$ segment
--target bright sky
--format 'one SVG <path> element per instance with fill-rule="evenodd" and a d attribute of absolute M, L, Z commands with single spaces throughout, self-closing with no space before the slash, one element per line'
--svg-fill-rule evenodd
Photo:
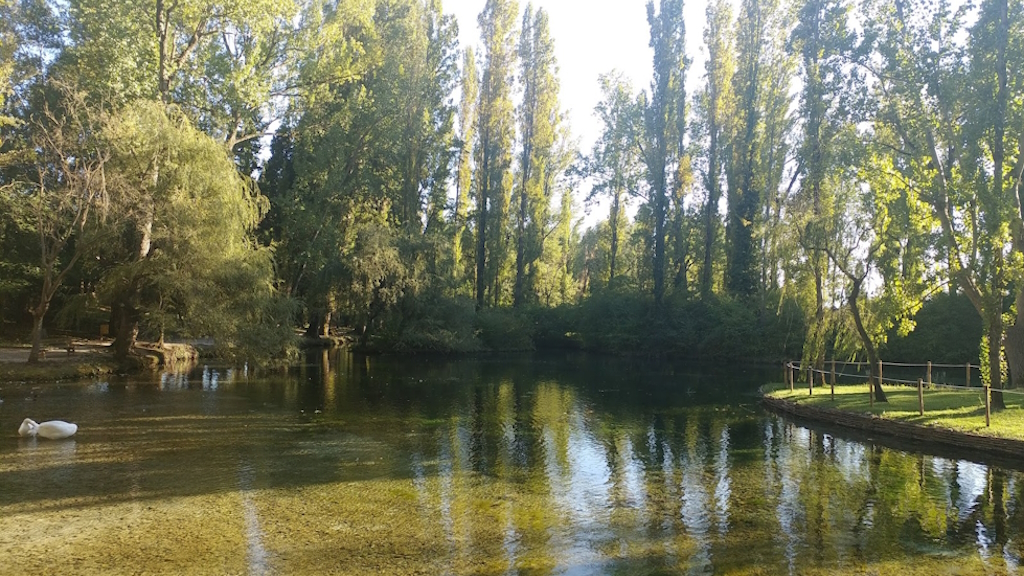
<path fill-rule="evenodd" d="M 582 151 L 588 153 L 600 129 L 592 112 L 600 99 L 598 75 L 613 70 L 621 70 L 633 83 L 635 89 L 647 88 L 650 83 L 653 53 L 649 47 L 649 31 L 646 18 L 646 0 L 533 0 L 534 9 L 544 8 L 548 14 L 560 70 L 562 107 L 569 111 L 573 134 L 580 140 Z M 703 74 L 703 59 L 700 54 L 704 24 L 705 0 L 693 0 L 685 4 L 687 55 L 696 63 L 687 82 L 692 86 Z M 444 11 L 455 15 L 459 23 L 461 47 L 473 46 L 479 56 L 480 34 L 476 19 L 484 6 L 484 0 L 445 0 Z M 520 0 L 520 11 L 525 10 L 526 1 Z"/>

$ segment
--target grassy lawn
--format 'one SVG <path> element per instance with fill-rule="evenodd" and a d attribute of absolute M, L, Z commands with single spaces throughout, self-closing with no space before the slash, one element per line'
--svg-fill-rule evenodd
<path fill-rule="evenodd" d="M 877 403 L 870 405 L 867 384 L 857 385 L 837 385 L 835 389 L 835 400 L 831 398 L 829 387 L 815 387 L 813 396 L 809 395 L 806 385 L 791 392 L 783 386 L 766 389 L 767 395 L 808 406 L 833 408 L 847 411 L 874 415 L 898 421 L 928 426 L 935 426 L 982 435 L 1020 440 L 1024 441 L 1024 393 L 1005 393 L 1006 410 L 992 411 L 991 427 L 985 427 L 985 409 L 982 391 L 925 389 L 924 394 L 925 415 L 919 417 L 917 388 L 894 386 L 884 386 L 889 403 Z"/>

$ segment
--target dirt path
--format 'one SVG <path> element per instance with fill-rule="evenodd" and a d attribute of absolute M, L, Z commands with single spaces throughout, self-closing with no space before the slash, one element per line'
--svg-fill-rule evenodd
<path fill-rule="evenodd" d="M 44 344 L 45 357 L 40 360 L 45 363 L 62 363 L 86 361 L 96 356 L 108 354 L 110 341 L 74 340 L 74 353 L 68 352 L 66 343 L 52 341 Z M 19 347 L 9 346 L 0 348 L 0 363 L 27 363 L 30 351 L 30 347 Z"/>

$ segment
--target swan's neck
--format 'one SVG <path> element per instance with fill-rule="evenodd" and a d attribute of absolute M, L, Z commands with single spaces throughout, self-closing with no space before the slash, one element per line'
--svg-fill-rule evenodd
<path fill-rule="evenodd" d="M 39 425 L 34 421 L 30 419 L 26 418 L 19 429 L 19 433 L 23 436 L 36 436 L 38 431 Z"/>

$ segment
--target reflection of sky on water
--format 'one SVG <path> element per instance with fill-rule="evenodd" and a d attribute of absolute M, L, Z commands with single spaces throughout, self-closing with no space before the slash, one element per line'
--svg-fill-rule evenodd
<path fill-rule="evenodd" d="M 680 464 L 682 471 L 682 478 L 681 482 L 682 500 L 681 514 L 683 523 L 689 536 L 695 541 L 696 551 L 689 560 L 689 574 L 710 574 L 713 570 L 709 536 L 710 520 L 708 513 L 712 508 L 705 485 L 707 473 L 705 464 L 707 451 L 704 437 L 692 422 L 686 428 L 686 451 L 681 455 Z"/>
<path fill-rule="evenodd" d="M 956 479 L 959 496 L 955 504 L 959 512 L 959 521 L 964 521 L 970 516 L 979 503 L 978 500 L 986 490 L 988 467 L 970 462 L 961 461 L 956 464 Z"/>
<path fill-rule="evenodd" d="M 722 429 L 718 439 L 718 450 L 716 454 L 714 466 L 715 472 L 715 504 L 714 508 L 719 535 L 727 534 L 729 527 L 729 503 L 731 496 L 731 486 L 729 457 L 730 441 L 728 425 Z"/>
<path fill-rule="evenodd" d="M 264 576 L 271 573 L 269 554 L 264 544 L 264 535 L 260 524 L 259 515 L 254 499 L 253 481 L 256 475 L 255 470 L 249 465 L 240 463 L 238 473 L 239 490 L 242 502 L 243 517 L 245 532 L 248 574 L 252 576 Z"/>

